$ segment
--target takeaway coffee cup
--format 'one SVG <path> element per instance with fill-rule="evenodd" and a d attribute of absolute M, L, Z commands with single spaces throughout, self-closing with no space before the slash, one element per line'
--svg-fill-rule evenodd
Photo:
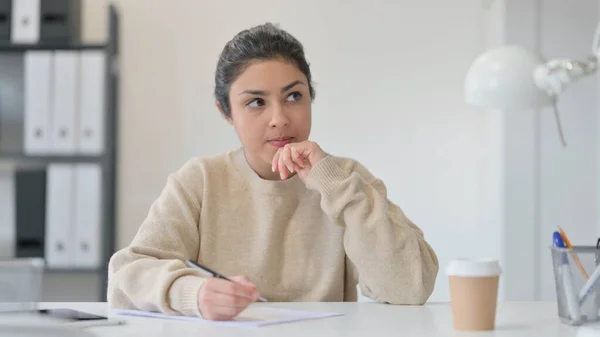
<path fill-rule="evenodd" d="M 447 271 L 449 279 L 451 303 L 454 328 L 458 330 L 469 330 L 473 331 L 484 330 L 493 330 L 495 326 L 495 321 L 498 291 L 499 278 L 501 273 L 501 269 L 497 260 L 487 259 L 483 260 L 455 259 L 450 264 Z"/>

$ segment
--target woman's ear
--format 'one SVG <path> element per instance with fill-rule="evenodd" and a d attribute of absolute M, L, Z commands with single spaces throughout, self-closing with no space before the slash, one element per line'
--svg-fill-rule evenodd
<path fill-rule="evenodd" d="M 231 124 L 232 124 L 232 120 L 231 117 L 226 114 L 221 103 L 217 101 L 216 104 L 216 105 L 218 109 L 221 113 L 224 118 Z"/>

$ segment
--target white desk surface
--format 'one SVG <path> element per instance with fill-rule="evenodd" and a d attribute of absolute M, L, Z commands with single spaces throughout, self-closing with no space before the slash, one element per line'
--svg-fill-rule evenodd
<path fill-rule="evenodd" d="M 449 303 L 429 303 L 423 306 L 400 306 L 363 302 L 360 303 L 258 303 L 252 305 L 259 305 L 292 309 L 343 313 L 344 316 L 255 328 L 216 326 L 208 323 L 190 322 L 150 318 L 119 316 L 127 322 L 119 326 L 90 327 L 84 330 L 98 336 L 122 337 L 127 336 L 166 336 L 170 337 L 203 336 L 227 337 L 232 336 L 284 336 L 288 337 L 301 336 L 342 336 L 346 337 L 359 336 L 395 336 L 399 337 L 440 336 L 495 336 L 499 337 L 538 336 L 548 337 L 565 336 L 585 336 L 579 328 L 566 325 L 560 322 L 557 313 L 556 302 L 499 302 L 495 331 L 472 333 L 455 331 L 452 326 L 452 315 Z M 42 303 L 41 308 L 70 308 L 97 314 L 107 314 L 107 303 Z M 600 336 L 600 328 L 595 335 Z"/>

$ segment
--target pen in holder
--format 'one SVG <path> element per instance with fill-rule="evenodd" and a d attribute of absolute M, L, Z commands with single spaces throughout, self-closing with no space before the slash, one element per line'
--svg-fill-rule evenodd
<path fill-rule="evenodd" d="M 572 245 L 569 240 L 564 231 L 559 225 L 558 228 L 558 234 L 554 233 L 554 238 L 555 246 L 565 248 L 572 249 Z M 586 281 L 590 278 L 589 277 L 578 256 L 575 252 L 571 252 L 574 260 L 580 272 L 584 277 Z M 559 235 L 562 241 L 558 239 Z"/>
<path fill-rule="evenodd" d="M 555 279 L 557 285 L 561 285 L 561 289 L 557 289 L 557 295 L 564 295 L 564 303 L 566 306 L 566 310 L 568 314 L 568 319 L 574 324 L 578 324 L 581 319 L 581 315 L 578 300 L 573 282 L 573 276 L 571 273 L 569 255 L 565 251 L 560 253 L 559 261 L 555 261 Z M 553 232 L 553 241 L 554 247 L 562 249 L 566 247 L 563 237 L 559 232 Z M 576 262 L 580 262 L 578 258 Z"/>
<path fill-rule="evenodd" d="M 595 264 L 597 267 L 600 263 L 600 239 L 599 237 L 596 244 L 595 259 Z"/>

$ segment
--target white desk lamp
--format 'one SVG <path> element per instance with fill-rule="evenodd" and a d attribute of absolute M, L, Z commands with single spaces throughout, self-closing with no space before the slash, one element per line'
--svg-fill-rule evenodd
<path fill-rule="evenodd" d="M 468 70 L 465 82 L 465 99 L 468 104 L 504 110 L 523 110 L 553 106 L 559 134 L 563 146 L 566 146 L 557 106 L 557 97 L 571 83 L 582 77 L 593 74 L 596 70 L 600 56 L 599 42 L 600 24 L 596 28 L 592 49 L 592 55 L 585 61 L 577 61 L 569 59 L 555 59 L 545 62 L 542 57 L 516 45 L 505 45 L 488 50 L 477 57 Z"/>

